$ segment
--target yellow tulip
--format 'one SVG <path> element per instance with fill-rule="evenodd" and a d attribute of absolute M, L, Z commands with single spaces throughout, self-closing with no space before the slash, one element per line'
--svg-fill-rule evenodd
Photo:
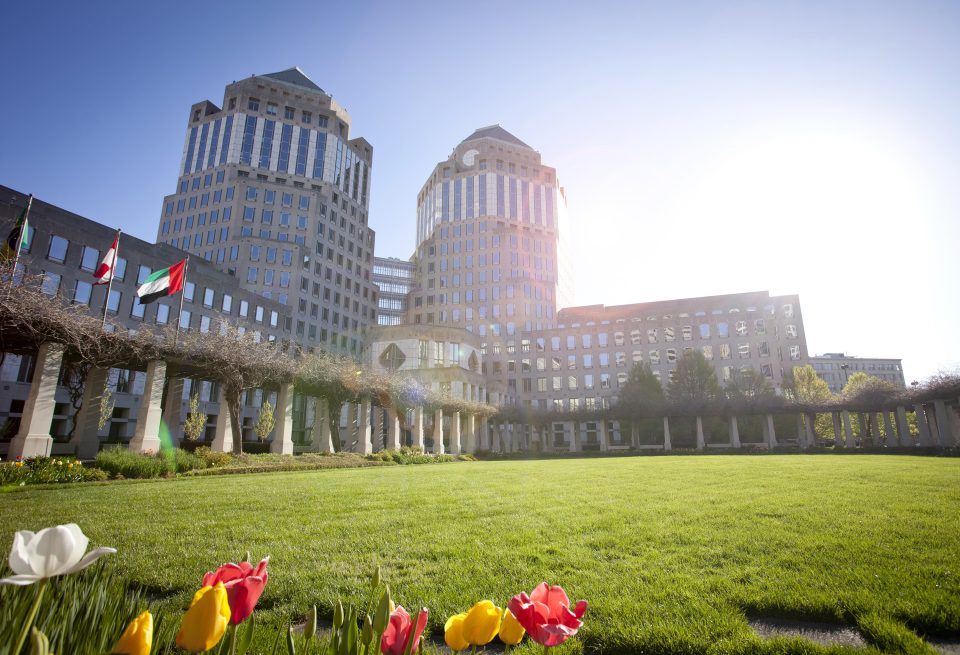
<path fill-rule="evenodd" d="M 226 590 L 221 582 L 214 587 L 206 586 L 196 592 L 190 607 L 183 617 L 180 630 L 176 636 L 176 644 L 179 648 L 192 652 L 201 652 L 209 650 L 219 642 L 227 628 L 231 615 Z"/>
<path fill-rule="evenodd" d="M 525 630 L 520 624 L 509 609 L 505 609 L 499 632 L 499 638 L 505 644 L 513 646 L 518 645 L 525 635 Z"/>
<path fill-rule="evenodd" d="M 483 646 L 492 641 L 499 631 L 501 611 L 494 603 L 488 600 L 477 602 L 468 612 L 463 622 L 462 634 L 465 641 L 474 646 Z"/>
<path fill-rule="evenodd" d="M 449 617 L 445 624 L 445 631 L 444 636 L 447 646 L 454 651 L 460 651 L 468 648 L 470 644 L 464 639 L 463 632 L 464 621 L 467 616 L 466 612 Z"/>
<path fill-rule="evenodd" d="M 151 650 L 153 631 L 153 617 L 149 611 L 145 611 L 131 621 L 111 651 L 111 655 L 149 655 Z"/>

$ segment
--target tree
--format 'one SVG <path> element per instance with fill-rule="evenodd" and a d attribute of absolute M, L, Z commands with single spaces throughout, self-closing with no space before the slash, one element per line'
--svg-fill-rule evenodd
<path fill-rule="evenodd" d="M 644 362 L 635 364 L 629 374 L 627 382 L 621 390 L 619 395 L 618 404 L 638 407 L 652 405 L 662 404 L 664 400 L 664 392 L 660 381 L 653 373 L 649 363 Z"/>
<path fill-rule="evenodd" d="M 877 377 L 859 371 L 849 376 L 845 385 L 840 394 L 841 398 L 849 401 L 854 400 L 870 404 L 880 402 L 895 395 L 897 391 L 896 387 L 890 383 Z M 853 422 L 852 429 L 854 435 L 857 439 L 872 438 L 875 430 L 877 435 L 881 435 L 886 432 L 885 428 L 874 412 L 860 412 L 860 420 Z"/>
<path fill-rule="evenodd" d="M 195 392 L 191 397 L 189 403 L 189 412 L 184 423 L 184 437 L 189 441 L 197 441 L 204 430 L 206 426 L 207 416 L 199 411 L 199 395 Z"/>
<path fill-rule="evenodd" d="M 264 442 L 273 430 L 275 425 L 275 421 L 273 407 L 266 398 L 266 394 L 264 394 L 264 399 L 262 404 L 261 404 L 257 420 L 254 426 L 254 431 L 260 442 Z"/>
<path fill-rule="evenodd" d="M 685 401 L 702 402 L 708 402 L 720 396 L 720 386 L 714 368 L 699 350 L 692 350 L 684 353 L 678 360 L 676 369 L 667 389 L 667 394 L 672 401 L 679 402 Z"/>
<path fill-rule="evenodd" d="M 808 365 L 800 367 L 794 367 L 784 375 L 783 387 L 787 397 L 801 403 L 817 404 L 830 402 L 834 397 L 829 388 L 827 382 L 820 378 L 812 366 Z"/>
<path fill-rule="evenodd" d="M 747 369 L 734 374 L 731 379 L 724 388 L 724 395 L 731 400 L 757 399 L 775 396 L 774 388 L 767 377 L 754 369 Z"/>

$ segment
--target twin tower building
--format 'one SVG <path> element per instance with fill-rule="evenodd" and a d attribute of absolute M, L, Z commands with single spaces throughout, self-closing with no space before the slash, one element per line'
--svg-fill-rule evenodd
<path fill-rule="evenodd" d="M 371 366 L 408 373 L 454 395 L 486 402 L 572 410 L 608 405 L 634 363 L 645 361 L 664 379 L 683 350 L 700 348 L 725 379 L 751 367 L 779 384 L 785 369 L 807 358 L 796 297 L 774 298 L 758 293 L 610 307 L 573 307 L 566 200 L 555 169 L 542 163 L 540 153 L 498 125 L 477 129 L 431 172 L 416 198 L 416 249 L 409 261 L 375 257 L 375 234 L 368 224 L 373 148 L 365 139 L 351 135 L 351 117 L 334 99 L 297 68 L 235 81 L 226 87 L 221 107 L 205 100 L 191 107 L 176 190 L 164 200 L 156 241 L 185 250 L 236 277 L 242 287 L 289 308 L 289 337 L 306 348 L 318 348 L 365 359 Z"/>

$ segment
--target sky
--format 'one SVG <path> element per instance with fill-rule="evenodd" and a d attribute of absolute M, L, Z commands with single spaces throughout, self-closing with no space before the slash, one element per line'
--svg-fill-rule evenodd
<path fill-rule="evenodd" d="M 498 123 L 541 153 L 544 163 L 556 168 L 568 200 L 577 304 L 620 304 L 758 290 L 800 295 L 809 352 L 902 358 L 907 382 L 960 366 L 960 119 L 960 2 L 499 2 L 394 2 L 17 3 L 5 10 L 6 31 L 0 49 L 5 92 L 0 107 L 3 128 L 0 183 L 151 241 L 155 239 L 163 195 L 174 192 L 190 105 L 206 98 L 220 106 L 225 84 L 244 77 L 298 66 L 351 113 L 351 136 L 364 136 L 374 147 L 370 217 L 379 256 L 409 257 L 414 252 L 416 195 L 437 162 L 477 128 Z"/>

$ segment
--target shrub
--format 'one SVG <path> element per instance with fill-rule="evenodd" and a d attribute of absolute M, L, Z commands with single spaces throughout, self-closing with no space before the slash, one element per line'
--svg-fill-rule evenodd
<path fill-rule="evenodd" d="M 212 451 L 208 446 L 199 446 L 194 452 L 195 455 L 203 459 L 206 463 L 206 467 L 221 467 L 229 465 L 234 462 L 234 457 L 231 453 L 218 452 Z"/>
<path fill-rule="evenodd" d="M 151 478 L 160 477 L 170 472 L 173 466 L 163 455 L 135 453 L 121 446 L 100 451 L 97 455 L 95 462 L 97 467 L 102 469 L 113 476 L 122 476 L 126 478 Z"/>
<path fill-rule="evenodd" d="M 195 452 L 193 453 L 180 449 L 176 449 L 172 451 L 173 455 L 173 460 L 176 472 L 180 473 L 192 470 L 207 468 L 208 464 L 207 460 Z"/>
<path fill-rule="evenodd" d="M 97 474 L 93 473 L 93 469 L 85 469 L 80 462 L 71 457 L 35 457 L 22 460 L 0 464 L 0 485 L 11 485 L 78 482 L 88 479 L 96 479 Z"/>

